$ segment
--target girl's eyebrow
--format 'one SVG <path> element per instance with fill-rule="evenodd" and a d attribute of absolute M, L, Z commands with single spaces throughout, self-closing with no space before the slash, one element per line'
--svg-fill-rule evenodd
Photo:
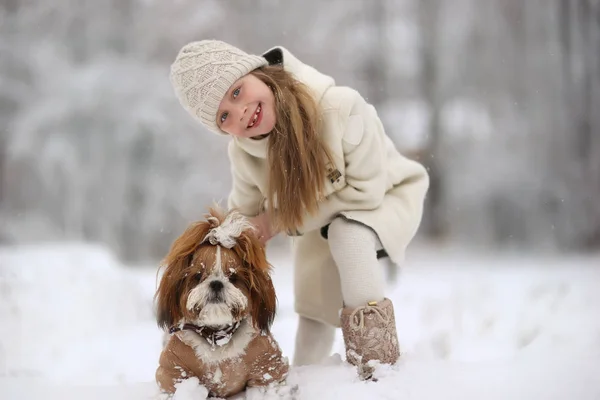
<path fill-rule="evenodd" d="M 220 116 L 222 113 L 222 109 L 219 107 L 217 111 L 217 126 L 221 127 L 221 120 Z M 229 88 L 223 97 L 223 99 L 225 99 L 229 97 L 232 89 L 233 89 L 234 86 L 232 85 L 233 86 Z"/>
<path fill-rule="evenodd" d="M 242 83 L 239 81 L 235 81 L 226 92 L 224 96 L 224 99 L 226 96 L 230 96 L 232 92 L 236 90 L 237 88 L 241 87 Z"/>
<path fill-rule="evenodd" d="M 241 87 L 241 82 L 236 82 L 228 89 L 223 97 L 223 99 L 224 99 L 231 96 L 231 92 L 235 90 L 240 87 Z M 217 111 L 217 125 L 220 127 L 222 123 L 221 124 L 221 120 L 219 117 L 221 113 L 222 115 L 221 109 L 220 107 Z"/>

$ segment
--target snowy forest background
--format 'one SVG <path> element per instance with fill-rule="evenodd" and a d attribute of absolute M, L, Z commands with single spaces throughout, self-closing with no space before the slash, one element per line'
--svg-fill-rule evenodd
<path fill-rule="evenodd" d="M 370 0 L 288 1 L 182 0 L 163 2 L 151 0 L 0 0 L 0 245 L 49 241 L 82 240 L 103 243 L 128 262 L 147 262 L 163 257 L 172 241 L 190 221 L 201 216 L 213 200 L 225 200 L 230 182 L 225 139 L 210 134 L 191 120 L 177 102 L 168 80 L 168 67 L 182 44 L 195 40 L 218 37 L 257 55 L 275 45 L 283 45 L 304 61 L 335 77 L 338 83 L 355 87 L 377 107 L 389 133 L 400 150 L 426 164 L 433 178 L 420 238 L 483 248 L 559 252 L 600 251 L 600 0 Z"/>

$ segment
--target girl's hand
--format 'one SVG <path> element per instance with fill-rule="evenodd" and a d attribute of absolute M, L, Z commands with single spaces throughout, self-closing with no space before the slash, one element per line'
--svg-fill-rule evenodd
<path fill-rule="evenodd" d="M 253 217 L 249 218 L 251 223 L 255 226 L 257 230 L 257 234 L 258 238 L 261 242 L 264 245 L 277 234 L 272 227 L 270 219 L 266 212 Z"/>

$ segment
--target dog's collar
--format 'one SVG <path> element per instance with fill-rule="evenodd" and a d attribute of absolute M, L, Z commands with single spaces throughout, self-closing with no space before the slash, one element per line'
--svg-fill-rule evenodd
<path fill-rule="evenodd" d="M 169 329 L 169 333 L 173 334 L 179 331 L 186 330 L 191 330 L 205 339 L 212 346 L 222 346 L 228 343 L 235 332 L 236 332 L 240 325 L 241 321 L 237 321 L 222 328 L 215 328 L 207 326 L 200 326 L 188 323 L 178 326 L 174 326 Z"/>

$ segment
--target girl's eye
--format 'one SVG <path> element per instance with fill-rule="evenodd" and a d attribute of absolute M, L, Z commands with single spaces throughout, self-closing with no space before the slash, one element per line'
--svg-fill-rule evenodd
<path fill-rule="evenodd" d="M 220 119 L 221 123 L 224 123 L 228 115 L 228 112 L 223 112 L 221 115 Z"/>
<path fill-rule="evenodd" d="M 240 91 L 240 88 L 236 88 L 233 92 L 232 94 L 233 98 L 235 98 L 239 95 Z"/>
<path fill-rule="evenodd" d="M 197 272 L 196 274 L 195 272 L 194 278 L 195 280 L 200 281 L 202 278 L 202 274 L 201 272 Z"/>

